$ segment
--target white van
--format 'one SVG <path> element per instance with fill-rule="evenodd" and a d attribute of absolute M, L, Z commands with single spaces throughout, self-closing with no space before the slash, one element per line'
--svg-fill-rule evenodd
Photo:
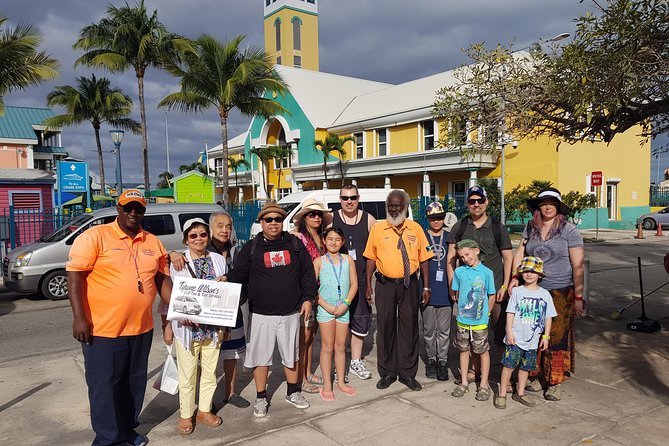
<path fill-rule="evenodd" d="M 302 209 L 302 203 L 311 198 L 315 199 L 334 211 L 341 209 L 339 197 L 340 189 L 328 189 L 324 190 L 313 190 L 294 193 L 287 196 L 278 201 L 278 204 L 287 212 L 288 216 L 283 223 L 283 230 L 290 231 L 294 228 L 293 217 Z M 387 196 L 393 189 L 379 188 L 358 188 L 359 196 L 359 207 L 369 213 L 378 220 L 386 219 L 386 209 L 385 204 Z M 251 237 L 255 236 L 262 230 L 259 222 L 254 222 L 251 228 Z M 411 208 L 409 205 L 408 214 L 408 218 L 413 219 Z"/>

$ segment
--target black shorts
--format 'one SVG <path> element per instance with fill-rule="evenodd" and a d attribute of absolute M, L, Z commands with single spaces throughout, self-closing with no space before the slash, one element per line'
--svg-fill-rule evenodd
<path fill-rule="evenodd" d="M 371 307 L 366 298 L 366 286 L 358 286 L 358 293 L 352 302 L 350 308 L 350 315 L 349 330 L 354 334 L 358 336 L 363 337 L 367 335 L 371 327 L 372 319 L 372 312 Z"/>

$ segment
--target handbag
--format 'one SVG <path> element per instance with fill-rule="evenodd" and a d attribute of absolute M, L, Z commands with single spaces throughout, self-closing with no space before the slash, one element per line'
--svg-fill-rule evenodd
<path fill-rule="evenodd" d="M 168 354 L 162 369 L 162 374 L 160 382 L 160 390 L 169 394 L 174 395 L 178 393 L 178 386 L 179 382 L 178 371 L 175 359 L 172 355 L 172 346 L 166 344 L 166 347 Z"/>

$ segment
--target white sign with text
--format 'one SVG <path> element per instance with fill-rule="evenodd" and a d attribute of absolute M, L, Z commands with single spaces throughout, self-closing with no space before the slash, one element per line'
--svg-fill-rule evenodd
<path fill-rule="evenodd" d="M 167 320 L 188 320 L 195 323 L 219 326 L 232 327 L 236 325 L 241 289 L 241 284 L 198 279 L 186 277 L 176 277 L 173 281 L 173 287 L 167 316 Z"/>

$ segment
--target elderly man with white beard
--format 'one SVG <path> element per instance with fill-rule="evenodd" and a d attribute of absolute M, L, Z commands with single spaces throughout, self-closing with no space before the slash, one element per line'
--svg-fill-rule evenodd
<path fill-rule="evenodd" d="M 419 332 L 418 315 L 420 302 L 425 306 L 430 300 L 430 288 L 424 287 L 419 297 L 418 269 L 423 277 L 429 277 L 428 261 L 435 255 L 427 250 L 429 245 L 423 229 L 418 223 L 406 219 L 410 201 L 407 193 L 397 189 L 390 192 L 386 200 L 387 219 L 377 222 L 371 229 L 363 256 L 367 259 L 366 275 L 367 289 L 367 299 L 371 302 L 375 302 L 377 311 L 377 365 L 380 379 L 375 386 L 379 389 L 386 389 L 397 379 L 411 390 L 418 391 L 423 389 L 415 378 L 418 366 L 418 350 Z M 372 275 L 376 276 L 376 287 L 372 288 Z"/>

